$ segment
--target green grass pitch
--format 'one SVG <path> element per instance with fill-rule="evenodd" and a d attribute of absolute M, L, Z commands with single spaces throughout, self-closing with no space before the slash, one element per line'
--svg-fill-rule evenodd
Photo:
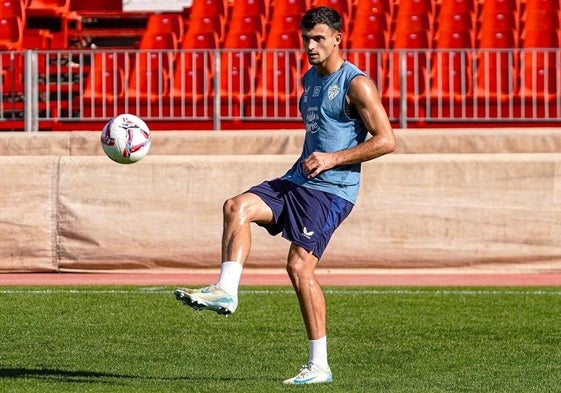
<path fill-rule="evenodd" d="M 331 385 L 284 386 L 281 380 L 293 376 L 307 360 L 307 342 L 296 299 L 291 287 L 241 287 L 239 310 L 227 319 L 210 312 L 195 312 L 175 300 L 170 287 L 0 287 L 0 392 L 285 392 L 289 391 L 348 392 L 561 392 L 561 288 L 428 288 L 326 287 L 329 359 L 335 381 Z"/>

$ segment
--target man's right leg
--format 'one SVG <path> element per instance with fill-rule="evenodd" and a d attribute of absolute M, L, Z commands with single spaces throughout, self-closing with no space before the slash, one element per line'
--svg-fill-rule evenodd
<path fill-rule="evenodd" d="M 273 221 L 273 214 L 268 205 L 264 203 L 262 199 L 253 193 L 245 193 L 229 199 L 224 203 L 223 212 L 222 261 L 219 279 L 217 283 L 201 289 L 191 289 L 177 288 L 174 292 L 177 299 L 196 310 L 208 309 L 224 315 L 228 315 L 236 311 L 238 300 L 238 287 L 243 266 L 249 254 L 251 246 L 251 222 L 269 223 Z"/>

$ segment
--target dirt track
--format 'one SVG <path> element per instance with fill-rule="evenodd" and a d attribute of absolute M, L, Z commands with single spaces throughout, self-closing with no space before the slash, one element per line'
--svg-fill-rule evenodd
<path fill-rule="evenodd" d="M 360 271 L 348 271 L 318 271 L 318 279 L 321 285 L 328 286 L 348 286 L 352 285 L 371 286 L 556 286 L 561 285 L 561 274 L 523 273 L 490 273 L 486 272 L 464 273 L 412 273 Z M 150 286 L 154 285 L 179 286 L 194 286 L 207 285 L 216 282 L 218 271 L 192 271 L 177 273 L 21 273 L 10 273 L 0 274 L 0 286 L 23 285 L 48 286 L 53 285 L 135 285 Z M 252 271 L 248 269 L 242 276 L 241 285 L 283 285 L 290 286 L 290 282 L 286 274 L 282 270 L 264 271 Z"/>

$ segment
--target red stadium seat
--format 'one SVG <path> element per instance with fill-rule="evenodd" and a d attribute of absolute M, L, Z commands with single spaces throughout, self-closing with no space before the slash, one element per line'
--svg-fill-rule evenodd
<path fill-rule="evenodd" d="M 0 17 L 12 16 L 16 16 L 20 18 L 22 22 L 22 26 L 26 27 L 25 26 L 26 22 L 26 10 L 24 0 L 3 0 L 0 5 Z"/>
<path fill-rule="evenodd" d="M 186 38 L 192 45 L 186 44 L 184 39 L 183 46 L 184 50 L 179 52 L 176 57 L 173 70 L 170 74 L 171 95 L 174 105 L 179 107 L 178 111 L 186 111 L 191 114 L 200 116 L 204 114 L 204 105 L 197 106 L 205 101 L 208 104 L 212 102 L 212 96 L 214 91 L 213 84 L 215 61 L 212 49 L 216 49 L 218 38 L 216 33 L 198 33 L 191 37 L 187 33 Z"/>
<path fill-rule="evenodd" d="M 389 72 L 388 91 L 392 97 L 399 97 L 401 93 L 401 85 L 400 76 L 402 54 L 404 57 L 406 80 L 406 86 L 405 90 L 409 98 L 417 97 L 425 94 L 427 73 L 427 56 L 425 51 L 429 46 L 428 32 L 426 30 L 413 32 L 400 32 L 394 39 L 393 46 L 396 50 L 389 60 Z"/>
<path fill-rule="evenodd" d="M 87 106 L 91 103 L 103 103 L 111 105 L 119 98 L 123 96 L 124 91 L 125 69 L 129 69 L 128 61 L 128 57 L 121 57 L 111 52 L 93 52 L 92 54 L 89 73 L 86 79 L 83 96 Z"/>
<path fill-rule="evenodd" d="M 483 32 L 479 40 L 478 47 L 483 50 L 478 53 L 477 61 L 476 76 L 477 83 L 475 92 L 477 97 L 485 99 L 502 100 L 513 94 L 515 85 L 512 79 L 516 68 L 516 60 L 511 48 L 516 48 L 516 41 L 515 32 L 511 30 L 505 30 L 503 31 L 491 31 Z"/>
<path fill-rule="evenodd" d="M 223 49 L 257 49 L 262 48 L 263 44 L 262 38 L 258 31 L 248 31 L 242 32 L 234 31 L 230 31 L 226 36 L 224 42 Z"/>
<path fill-rule="evenodd" d="M 560 10 L 561 5 L 558 0 L 525 0 L 523 3 L 526 12 L 533 10 L 537 10 L 556 11 Z"/>
<path fill-rule="evenodd" d="M 178 42 L 175 33 L 170 31 L 166 32 L 154 32 L 146 31 L 142 36 L 139 45 L 138 49 L 158 49 L 167 50 L 167 55 L 173 56 L 175 52 L 178 48 Z"/>
<path fill-rule="evenodd" d="M 230 22 L 228 26 L 228 32 L 230 33 L 234 32 L 238 33 L 249 32 L 253 31 L 258 32 L 261 37 L 265 36 L 266 30 L 266 21 L 263 15 L 258 14 L 250 15 L 233 14 Z"/>
<path fill-rule="evenodd" d="M 271 21 L 269 30 L 271 35 L 280 34 L 284 33 L 289 31 L 298 29 L 298 28 L 302 14 L 283 14 L 281 15 L 275 15 Z"/>
<path fill-rule="evenodd" d="M 402 12 L 398 12 L 397 16 L 395 20 L 395 26 L 394 30 L 396 33 L 401 31 L 402 32 L 415 31 L 426 30 L 431 32 L 433 28 L 433 20 L 431 15 L 425 12 L 412 12 L 408 13 Z"/>
<path fill-rule="evenodd" d="M 213 81 L 213 77 L 209 70 L 204 68 L 199 68 L 195 69 L 182 67 L 180 62 L 178 62 L 174 72 L 171 77 L 170 103 L 169 107 L 175 115 L 184 116 L 212 116 L 212 111 L 211 107 L 214 94 Z"/>
<path fill-rule="evenodd" d="M 398 49 L 414 48 L 417 49 L 426 49 L 430 48 L 429 39 L 429 32 L 423 29 L 415 31 L 405 29 L 403 30 L 396 30 L 392 39 L 393 44 L 393 48 Z"/>
<path fill-rule="evenodd" d="M 521 21 L 521 38 L 524 39 L 528 33 L 554 30 L 558 30 L 560 27 L 560 12 L 556 10 L 528 9 Z"/>
<path fill-rule="evenodd" d="M 159 98 L 168 94 L 169 72 L 164 66 L 160 67 L 154 66 L 155 59 L 152 52 L 138 51 L 135 54 L 134 65 L 128 78 L 128 86 L 127 95 L 131 101 L 139 100 L 144 102 L 148 100 L 154 102 L 158 100 Z"/>
<path fill-rule="evenodd" d="M 427 67 L 425 62 L 419 57 L 417 52 L 412 51 L 404 55 L 407 56 L 407 63 L 412 65 L 405 70 L 405 86 L 403 87 L 408 99 L 415 100 L 425 95 L 426 91 L 427 77 Z M 387 88 L 383 94 L 391 98 L 396 99 L 401 96 L 401 80 L 399 54 L 395 54 L 390 57 L 390 64 L 388 68 L 388 81 L 386 86 Z"/>
<path fill-rule="evenodd" d="M 346 57 L 352 63 L 356 65 L 365 72 L 381 86 L 383 85 L 387 66 L 387 51 L 385 50 L 388 46 L 388 34 L 384 31 L 372 31 L 370 32 L 359 32 L 352 34 L 349 40 L 349 50 Z"/>
<path fill-rule="evenodd" d="M 477 86 L 476 95 L 483 98 L 502 99 L 512 94 L 514 89 L 512 77 L 516 64 L 516 60 L 513 56 L 512 48 L 516 48 L 516 41 L 515 32 L 511 30 L 505 30 L 503 31 L 491 31 L 483 32 L 479 40 L 478 48 L 485 50 L 479 52 L 476 72 Z"/>
<path fill-rule="evenodd" d="M 11 51 L 4 53 L 0 56 L 1 63 L 2 89 L 4 97 L 10 97 L 15 98 L 18 94 L 23 96 L 24 90 L 23 80 L 24 70 L 24 53 Z"/>
<path fill-rule="evenodd" d="M 440 2 L 439 14 L 460 13 L 476 13 L 476 0 L 447 0 Z"/>
<path fill-rule="evenodd" d="M 167 32 L 157 33 L 145 32 L 142 37 L 139 46 L 139 51 L 133 54 L 141 53 L 140 62 L 135 60 L 135 68 L 146 69 L 149 71 L 161 69 L 164 72 L 168 72 L 174 61 L 178 48 L 178 44 L 174 32 Z"/>
<path fill-rule="evenodd" d="M 254 87 L 255 77 L 252 67 L 233 67 L 227 62 L 223 62 L 221 66 L 220 79 L 220 91 L 222 115 L 230 117 L 238 117 L 245 112 L 241 106 L 245 101 Z"/>
<path fill-rule="evenodd" d="M 180 42 L 182 41 L 184 32 L 184 22 L 183 18 L 180 14 L 172 13 L 154 13 L 149 16 L 147 23 L 146 31 L 160 33 L 170 32 L 174 33 L 177 41 Z"/>
<path fill-rule="evenodd" d="M 466 96 L 471 94 L 471 58 L 468 51 L 453 51 L 449 50 L 441 51 L 439 50 L 433 54 L 430 73 L 431 79 L 431 86 L 430 97 L 435 101 L 442 101 L 448 102 L 452 100 L 459 102 Z"/>
<path fill-rule="evenodd" d="M 227 62 L 229 67 L 233 69 L 238 68 L 247 68 L 253 72 L 260 53 L 257 49 L 261 49 L 263 46 L 261 35 L 257 31 L 239 32 L 231 31 L 225 38 L 223 49 L 227 51 L 223 52 L 222 62 Z"/>
<path fill-rule="evenodd" d="M 265 44 L 266 49 L 301 49 L 302 43 L 301 36 L 299 31 L 291 30 L 293 31 L 288 30 L 286 31 L 280 31 L 271 32 L 267 37 Z"/>
<path fill-rule="evenodd" d="M 188 31 L 183 40 L 181 45 L 182 49 L 216 49 L 220 47 L 220 39 L 217 33 L 213 31 L 211 32 L 194 32 Z"/>
<path fill-rule="evenodd" d="M 175 72 L 175 82 L 179 83 L 181 79 L 189 79 L 181 74 L 181 69 L 194 74 L 205 73 L 211 76 L 214 74 L 215 62 L 213 50 L 219 48 L 219 41 L 217 33 L 213 32 L 199 33 L 192 33 L 188 32 L 185 37 L 182 43 L 182 51 L 178 52 L 174 62 Z"/>
<path fill-rule="evenodd" d="M 559 48 L 560 46 L 559 30 L 555 29 L 542 29 L 544 30 L 527 31 L 523 38 L 522 44 L 522 48 Z"/>
<path fill-rule="evenodd" d="M 435 48 L 442 49 L 453 48 L 460 49 L 464 48 L 465 49 L 473 48 L 474 43 L 473 40 L 473 35 L 471 31 L 467 30 L 460 30 L 456 31 L 448 30 L 439 30 L 436 34 L 435 38 L 434 43 Z"/>
<path fill-rule="evenodd" d="M 310 0 L 274 0 L 273 2 L 272 19 L 273 21 L 276 17 L 284 15 L 302 15 L 311 7 Z"/>
<path fill-rule="evenodd" d="M 297 70 L 291 67 L 278 67 L 273 64 L 269 64 L 258 71 L 257 83 L 254 97 L 246 99 L 247 104 L 246 114 L 259 117 L 264 116 L 268 118 L 294 116 L 298 116 L 298 102 L 297 87 L 300 82 L 300 78 Z"/>
<path fill-rule="evenodd" d="M 542 50 L 525 50 L 521 55 L 520 61 L 521 70 L 520 95 L 528 99 L 553 99 L 559 93 L 559 83 L 561 83 L 561 77 L 559 74 L 559 68 L 561 65 L 555 51 L 551 50 L 544 51 Z"/>
<path fill-rule="evenodd" d="M 21 19 L 17 16 L 6 16 L 4 17 L 0 17 L 0 50 L 7 50 L 11 51 L 16 50 L 21 50 L 23 43 L 23 27 Z"/>
<path fill-rule="evenodd" d="M 70 0 L 28 0 L 26 11 L 28 16 L 39 17 L 60 17 L 69 12 L 70 8 Z"/>
<path fill-rule="evenodd" d="M 385 83 L 385 78 L 387 67 L 387 63 L 388 55 L 386 50 L 389 46 L 389 35 L 386 30 L 377 30 L 367 31 L 354 29 L 348 41 L 350 49 L 347 54 L 347 59 L 369 75 L 377 84 L 381 91 Z"/>
<path fill-rule="evenodd" d="M 485 17 L 489 14 L 492 14 L 496 12 L 504 11 L 508 11 L 519 12 L 519 0 L 485 0 L 480 2 L 481 10 L 480 17 Z"/>
<path fill-rule="evenodd" d="M 516 67 L 517 61 L 512 51 L 508 50 L 495 49 L 489 50 L 483 50 L 479 52 L 477 58 L 476 81 L 476 96 L 481 99 L 489 99 L 493 101 L 505 100 L 513 95 L 516 88 L 516 81 L 513 80 L 513 75 L 516 75 Z"/>
<path fill-rule="evenodd" d="M 302 49 L 302 42 L 300 32 L 296 30 L 285 30 L 287 31 L 280 32 L 276 31 L 269 34 L 265 42 L 264 48 L 268 50 L 275 50 L 278 57 L 284 59 L 283 61 L 288 63 L 291 66 L 297 69 L 301 68 L 303 63 L 304 53 Z"/>
<path fill-rule="evenodd" d="M 434 5 L 432 0 L 401 0 L 398 2 L 397 13 L 403 13 L 407 14 L 411 13 L 426 13 L 432 15 L 434 14 Z"/>
<path fill-rule="evenodd" d="M 219 14 L 213 14 L 208 16 L 190 17 L 187 27 L 187 33 L 192 36 L 193 34 L 208 33 L 216 33 L 220 44 L 224 38 L 225 34 L 225 24 L 224 17 Z"/>
<path fill-rule="evenodd" d="M 228 4 L 226 0 L 194 0 L 188 16 L 198 18 L 208 16 L 217 15 L 221 15 L 226 21 L 228 17 Z"/>
<path fill-rule="evenodd" d="M 387 0 L 361 0 L 356 2 L 356 6 L 354 16 L 356 18 L 365 17 L 363 16 L 377 14 L 375 15 L 384 14 L 389 16 L 393 15 L 393 1 Z"/>
<path fill-rule="evenodd" d="M 357 16 L 353 22 L 351 32 L 348 41 L 351 41 L 353 36 L 356 40 L 361 35 L 372 32 L 383 32 L 387 37 L 390 30 L 390 23 L 389 18 L 387 14 L 371 14 L 367 15 Z"/>
<path fill-rule="evenodd" d="M 387 49 L 389 45 L 389 36 L 386 30 L 373 30 L 369 31 L 365 30 L 353 30 L 353 32 L 350 36 L 348 41 L 350 49 Z"/>
<path fill-rule="evenodd" d="M 139 50 L 134 52 L 134 61 L 129 80 L 128 96 L 135 99 L 156 101 L 160 96 L 168 94 L 169 70 L 173 63 L 178 44 L 174 33 L 170 31 L 163 33 L 152 33 L 147 31 L 142 37 L 139 46 Z"/>
<path fill-rule="evenodd" d="M 373 80 L 381 91 L 385 88 L 387 76 L 387 65 L 382 61 L 379 60 L 388 56 L 379 54 L 375 52 L 364 52 L 352 51 L 347 54 L 347 60 L 361 68 L 361 70 Z"/>
<path fill-rule="evenodd" d="M 517 42 L 516 35 L 514 30 L 489 30 L 487 31 L 481 31 L 477 41 L 479 41 L 478 46 L 480 48 L 485 48 L 489 49 L 496 48 L 508 48 L 512 49 L 517 47 Z"/>
<path fill-rule="evenodd" d="M 440 12 L 436 20 L 436 34 L 440 31 L 470 31 L 473 36 L 474 28 L 474 18 L 472 12 L 454 12 L 446 13 Z"/>
<path fill-rule="evenodd" d="M 323 6 L 329 7 L 339 12 L 343 18 L 350 18 L 352 11 L 352 0 L 312 0 L 312 7 L 316 7 Z"/>
<path fill-rule="evenodd" d="M 231 11 L 232 17 L 237 16 L 243 16 L 258 15 L 262 16 L 266 21 L 269 17 L 270 7 L 269 0 L 235 0 L 232 5 Z"/>
<path fill-rule="evenodd" d="M 503 30 L 518 30 L 518 19 L 517 14 L 513 11 L 503 11 L 501 10 L 496 12 L 490 13 L 480 20 L 480 24 L 479 31 L 482 32 L 486 31 Z"/>

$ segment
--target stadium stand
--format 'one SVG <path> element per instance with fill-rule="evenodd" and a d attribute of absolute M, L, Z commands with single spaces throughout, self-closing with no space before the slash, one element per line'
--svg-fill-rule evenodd
<path fill-rule="evenodd" d="M 119 0 L 101 0 L 96 3 L 66 0 L 4 0 L 0 6 L 1 88 L 0 129 L 14 129 L 12 119 L 22 122 L 26 108 L 32 105 L 58 109 L 44 112 L 40 120 L 46 130 L 81 121 L 97 121 L 100 114 L 108 117 L 125 110 L 133 110 L 153 121 L 189 128 L 192 121 L 212 121 L 217 117 L 225 121 L 268 122 L 270 116 L 279 127 L 301 126 L 296 106 L 300 87 L 299 78 L 307 68 L 297 24 L 302 13 L 311 6 L 327 5 L 339 10 L 345 21 L 343 46 L 348 58 L 367 72 L 377 83 L 391 120 L 402 127 L 454 122 L 469 125 L 504 122 L 559 124 L 561 105 L 560 0 L 285 0 L 194 0 L 191 7 L 179 12 L 123 12 Z M 27 76 L 25 49 L 32 49 L 37 55 L 38 104 L 23 99 Z"/>

